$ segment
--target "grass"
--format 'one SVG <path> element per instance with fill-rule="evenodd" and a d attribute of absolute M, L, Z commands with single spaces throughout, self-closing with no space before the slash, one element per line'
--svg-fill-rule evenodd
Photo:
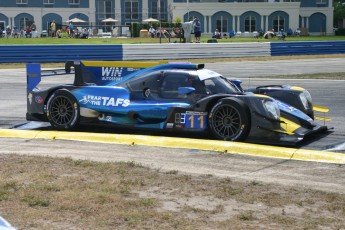
<path fill-rule="evenodd" d="M 164 38 L 161 39 L 157 38 L 122 38 L 124 37 L 116 38 L 94 38 L 86 39 L 64 38 L 53 38 L 49 37 L 47 38 L 4 38 L 0 39 L 0 45 L 22 45 L 45 44 L 107 44 L 145 44 L 152 43 L 156 44 L 161 43 L 169 43 L 169 41 Z M 285 41 L 324 41 L 345 40 L 345 36 L 304 36 L 299 37 L 288 37 Z M 281 42 L 281 40 L 273 39 L 265 39 L 261 38 L 259 39 L 253 38 L 231 38 L 226 39 L 218 39 L 217 41 L 220 43 L 243 42 Z M 202 43 L 207 43 L 207 40 L 212 39 L 209 37 L 202 37 L 201 40 Z M 180 42 L 180 40 L 176 38 L 171 38 L 170 42 Z"/>
<path fill-rule="evenodd" d="M 78 160 L 73 160 L 69 158 L 56 158 L 10 155 L 0 155 L 1 166 L 0 171 L 0 214 L 19 229 L 230 229 L 242 229 L 255 229 L 259 226 L 265 226 L 265 229 L 299 229 L 304 225 L 304 229 L 345 228 L 344 218 L 345 194 L 328 193 L 300 188 L 285 187 L 281 185 L 276 185 L 247 182 L 235 182 L 229 179 L 216 178 L 209 175 L 201 176 L 193 176 L 181 174 L 177 172 L 167 173 L 149 169 L 133 162 L 106 163 Z"/>

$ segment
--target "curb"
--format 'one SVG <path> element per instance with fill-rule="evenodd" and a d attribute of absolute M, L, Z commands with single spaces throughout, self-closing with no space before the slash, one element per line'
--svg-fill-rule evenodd
<path fill-rule="evenodd" d="M 345 155 L 340 153 L 313 150 L 309 150 L 289 148 L 255 144 L 226 141 L 212 140 L 205 140 L 186 138 L 165 137 L 157 136 L 139 135 L 117 134 L 106 134 L 96 133 L 74 132 L 52 131 L 21 130 L 7 129 L 0 129 L 0 137 L 7 138 L 41 139 L 56 140 L 67 140 L 93 142 L 112 144 L 135 145 L 139 145 L 159 147 L 164 147 L 190 149 L 194 149 L 221 152 L 227 154 L 237 154 L 255 156 L 306 161 L 312 161 L 328 163 L 345 164 Z"/>

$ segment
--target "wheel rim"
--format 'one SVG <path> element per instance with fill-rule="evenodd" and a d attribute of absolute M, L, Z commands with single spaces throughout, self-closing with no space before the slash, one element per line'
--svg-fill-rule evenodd
<path fill-rule="evenodd" d="M 235 108 L 231 106 L 227 105 L 223 105 L 214 111 L 212 122 L 214 127 L 214 131 L 220 136 L 224 138 L 231 138 L 235 136 L 240 132 L 241 128 L 241 117 L 239 111 Z"/>
<path fill-rule="evenodd" d="M 54 98 L 52 102 L 51 103 L 50 110 L 51 118 L 53 122 L 59 125 L 63 125 L 67 124 L 73 119 L 75 111 L 74 110 L 72 102 L 66 97 L 62 96 L 57 96 L 59 97 Z"/>

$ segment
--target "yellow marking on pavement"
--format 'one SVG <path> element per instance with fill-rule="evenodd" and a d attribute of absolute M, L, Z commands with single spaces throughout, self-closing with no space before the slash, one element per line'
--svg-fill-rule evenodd
<path fill-rule="evenodd" d="M 318 120 L 325 121 L 331 121 L 331 118 L 327 117 L 320 116 L 316 115 L 314 115 L 314 118 Z"/>
<path fill-rule="evenodd" d="M 329 163 L 345 164 L 345 155 L 340 153 L 312 150 L 308 150 L 273 146 L 226 141 L 210 140 L 205 140 L 186 138 L 181 138 L 143 135 L 115 134 L 90 133 L 80 132 L 45 131 L 28 130 L 0 129 L 0 137 L 13 138 L 38 139 L 59 140 L 66 140 L 81 141 L 113 144 L 136 145 L 140 145 L 160 147 L 168 147 L 190 149 L 194 149 L 220 152 L 230 154 L 238 154 L 256 156 L 275 158 L 309 161 L 313 161 Z"/>
<path fill-rule="evenodd" d="M 325 113 L 329 112 L 329 108 L 328 108 L 324 106 L 317 105 L 313 105 L 313 110 L 319 112 Z"/>

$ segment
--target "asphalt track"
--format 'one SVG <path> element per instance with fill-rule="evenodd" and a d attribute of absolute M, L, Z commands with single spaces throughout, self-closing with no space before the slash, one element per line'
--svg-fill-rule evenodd
<path fill-rule="evenodd" d="M 1 102 L 0 107 L 1 111 L 0 122 L 0 137 L 7 138 L 41 139 L 56 140 L 72 140 L 130 145 L 141 145 L 204 150 L 235 154 L 242 154 L 275 158 L 301 160 L 345 164 L 344 145 L 344 137 L 345 135 L 343 114 L 345 114 L 342 101 L 345 95 L 343 91 L 345 85 L 345 81 L 314 80 L 316 81 L 304 80 L 283 80 L 285 84 L 295 84 L 306 88 L 311 91 L 315 102 L 332 107 L 330 116 L 334 119 L 331 124 L 336 127 L 335 132 L 318 140 L 307 143 L 301 148 L 287 148 L 261 145 L 246 143 L 240 143 L 206 140 L 202 140 L 187 138 L 162 137 L 143 135 L 110 134 L 104 133 L 78 132 L 62 132 L 35 130 L 27 130 L 32 128 L 30 123 L 26 125 L 25 116 L 26 105 L 25 94 L 25 71 L 21 69 L 19 70 L 0 70 L 1 94 L 0 92 Z M 297 74 L 323 72 L 345 72 L 343 58 L 331 58 L 327 59 L 320 59 L 294 60 L 284 61 L 280 60 L 267 62 L 242 62 L 210 63 L 205 66 L 210 69 L 214 70 L 232 78 L 238 78 L 242 79 L 245 87 L 253 85 L 282 83 L 282 79 L 255 79 L 256 76 L 263 76 L 282 74 Z M 61 79 L 50 79 L 49 84 L 53 84 L 60 83 Z M 322 68 L 319 67 L 322 62 Z"/>

